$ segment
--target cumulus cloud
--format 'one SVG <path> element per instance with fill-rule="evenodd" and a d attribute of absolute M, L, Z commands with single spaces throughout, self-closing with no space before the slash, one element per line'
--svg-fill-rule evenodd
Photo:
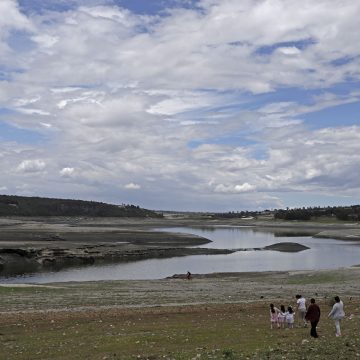
<path fill-rule="evenodd" d="M 231 185 L 227 185 L 221 184 L 216 185 L 215 189 L 214 190 L 215 192 L 232 193 L 240 193 L 247 192 L 251 191 L 255 189 L 255 186 L 252 185 L 246 182 L 242 184 Z"/>
<path fill-rule="evenodd" d="M 13 30 L 14 31 L 23 31 L 31 33 L 35 28 L 30 20 L 24 15 L 20 11 L 16 0 L 2 0 L 0 3 L 0 14 L 2 14 L 0 21 L 0 63 L 1 67 L 15 67 L 22 62 L 17 59 L 13 59 L 12 55 L 14 54 L 8 40 Z"/>
<path fill-rule="evenodd" d="M 125 189 L 136 190 L 141 189 L 141 186 L 138 184 L 133 183 L 129 183 L 125 185 Z"/>
<path fill-rule="evenodd" d="M 60 170 L 60 175 L 63 177 L 71 177 L 74 173 L 75 169 L 71 167 L 65 167 Z"/>
<path fill-rule="evenodd" d="M 2 0 L 0 3 L 0 13 L 4 15 L 0 20 L 0 34 L 4 34 L 11 29 L 28 30 L 33 30 L 34 28 L 30 20 L 24 15 L 20 12 L 19 7 L 17 1 L 13 0 Z"/>
<path fill-rule="evenodd" d="M 15 0 L 2 0 L 0 4 L 0 12 L 8 15 L 0 18 L 0 56 L 4 66 L 0 67 L 0 101 L 4 110 L 0 117 L 10 128 L 6 135 L 0 134 L 0 166 L 9 170 L 0 174 L 0 180 L 11 192 L 26 182 L 28 191 L 52 193 L 55 181 L 66 196 L 77 196 L 70 191 L 84 191 L 83 197 L 98 196 L 100 200 L 114 199 L 109 189 L 116 188 L 126 199 L 129 192 L 148 207 L 156 207 L 156 201 L 169 208 L 176 204 L 226 208 L 232 198 L 241 199 L 241 203 L 257 207 L 283 204 L 279 193 L 309 191 L 345 196 L 352 192 L 360 197 L 360 185 L 356 174 L 359 167 L 359 127 L 353 117 L 324 115 L 321 121 L 309 121 L 305 116 L 333 108 L 359 103 L 360 94 L 352 89 L 360 79 L 360 45 L 357 38 L 360 7 L 357 2 L 346 0 L 337 2 L 304 0 L 299 8 L 298 1 L 200 0 L 196 7 L 164 9 L 163 15 L 140 15 L 106 1 L 73 1 L 67 10 L 23 14 Z M 42 173 L 41 187 L 33 180 L 32 173 Z M 140 187 L 144 180 L 152 186 Z M 35 140 L 39 133 L 44 141 Z"/>
<path fill-rule="evenodd" d="M 17 169 L 19 172 L 30 173 L 35 173 L 40 172 L 45 169 L 46 165 L 46 164 L 43 160 L 37 159 L 33 160 L 25 160 L 20 163 L 17 168 Z"/>

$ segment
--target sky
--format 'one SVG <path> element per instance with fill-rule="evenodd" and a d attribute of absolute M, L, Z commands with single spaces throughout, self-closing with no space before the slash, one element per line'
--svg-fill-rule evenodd
<path fill-rule="evenodd" d="M 188 211 L 226 211 L 259 210 L 290 207 L 352 205 L 360 202 L 360 1 L 349 0 L 185 0 L 0 0 L 0 194 L 93 200 L 117 204 L 133 204 L 150 209 Z"/>

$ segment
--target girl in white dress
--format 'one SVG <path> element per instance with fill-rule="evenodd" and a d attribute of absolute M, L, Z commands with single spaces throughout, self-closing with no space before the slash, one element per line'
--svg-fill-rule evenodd
<path fill-rule="evenodd" d="M 287 312 L 285 314 L 285 320 L 288 328 L 290 329 L 294 327 L 294 319 L 295 313 L 292 308 L 291 306 L 288 306 Z"/>
<path fill-rule="evenodd" d="M 280 310 L 278 314 L 278 324 L 279 328 L 285 328 L 285 318 L 286 312 L 285 307 L 286 306 L 282 305 L 280 306 Z"/>
<path fill-rule="evenodd" d="M 278 317 L 279 309 L 277 308 L 272 304 L 270 304 L 270 321 L 271 329 L 273 329 L 275 327 L 279 327 L 278 321 Z"/>

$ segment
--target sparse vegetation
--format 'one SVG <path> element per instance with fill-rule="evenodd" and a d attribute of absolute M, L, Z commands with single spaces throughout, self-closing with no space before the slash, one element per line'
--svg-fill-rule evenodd
<path fill-rule="evenodd" d="M 351 360 L 360 358 L 360 337 L 358 333 L 360 318 L 359 269 L 344 269 L 335 271 L 280 273 L 226 274 L 208 277 L 195 276 L 193 280 L 115 281 L 51 284 L 47 286 L 10 287 L 0 287 L 0 360 L 80 359 L 156 360 L 225 359 L 287 360 L 318 359 L 334 360 L 343 359 Z M 319 339 L 310 339 L 309 328 L 297 327 L 293 329 L 270 329 L 268 307 L 270 303 L 291 305 L 295 300 L 294 295 L 300 290 L 306 297 L 315 296 L 323 313 L 318 327 Z M 331 299 L 336 292 L 344 301 L 347 315 L 342 324 L 343 337 L 335 338 L 333 321 L 325 317 L 331 307 Z"/>
<path fill-rule="evenodd" d="M 358 335 L 359 319 L 345 320 L 343 324 L 343 337 L 338 339 L 334 335 L 333 323 L 324 316 L 319 323 L 320 339 L 310 339 L 308 328 L 282 329 L 269 329 L 267 307 L 263 304 L 253 304 L 221 305 L 134 310 L 125 310 L 113 309 L 98 311 L 19 314 L 2 316 L 1 333 L 0 358 L 9 360 L 36 359 L 151 359 L 155 360 L 166 359 L 229 359 L 310 359 L 314 358 L 331 360 L 344 359 L 359 359 L 360 340 Z M 350 304 L 346 309 L 350 312 L 358 312 L 359 301 Z M 325 313 L 329 305 L 320 303 Z"/>

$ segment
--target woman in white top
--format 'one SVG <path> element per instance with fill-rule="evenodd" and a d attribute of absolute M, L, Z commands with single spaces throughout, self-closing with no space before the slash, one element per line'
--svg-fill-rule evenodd
<path fill-rule="evenodd" d="M 305 328 L 307 325 L 307 321 L 306 323 L 305 315 L 307 310 L 306 305 L 306 299 L 301 295 L 296 295 L 298 311 L 299 315 L 299 323 L 300 327 L 302 324 Z"/>
<path fill-rule="evenodd" d="M 340 300 L 339 296 L 335 296 L 335 303 L 332 308 L 331 312 L 329 313 L 328 317 L 331 317 L 335 322 L 336 331 L 336 335 L 337 337 L 341 336 L 341 332 L 340 325 L 341 319 L 343 319 L 345 315 L 343 302 Z"/>

